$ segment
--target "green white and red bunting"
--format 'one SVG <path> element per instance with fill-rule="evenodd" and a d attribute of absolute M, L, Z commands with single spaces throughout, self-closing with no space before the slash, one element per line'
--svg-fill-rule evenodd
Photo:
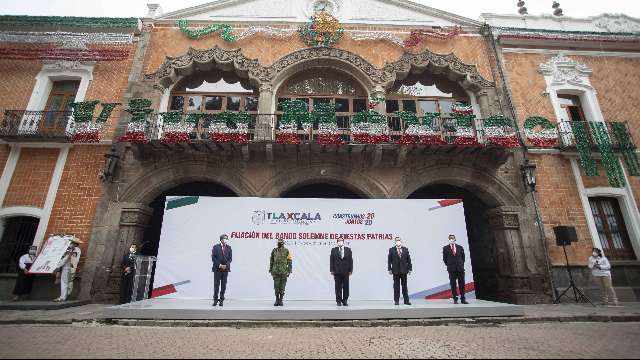
<path fill-rule="evenodd" d="M 352 119 L 351 128 L 351 132 L 352 142 L 363 144 L 378 144 L 390 142 L 389 128 L 387 122 L 386 116 L 374 111 L 364 112 L 365 111 L 359 113 Z"/>
<path fill-rule="evenodd" d="M 514 148 L 520 145 L 515 128 L 513 120 L 501 115 L 492 116 L 485 120 L 484 125 L 485 136 L 488 143 L 496 146 L 508 148 Z"/>
<path fill-rule="evenodd" d="M 151 108 L 152 101 L 148 99 L 133 99 L 129 101 L 128 107 L 125 111 L 131 114 L 131 119 L 128 125 L 125 135 L 118 139 L 119 142 L 136 143 L 140 143 L 145 144 L 150 142 L 148 134 L 149 125 L 148 118 L 153 111 Z"/>
<path fill-rule="evenodd" d="M 453 144 L 460 146 L 480 146 L 473 125 L 475 119 L 475 115 L 473 115 L 473 109 L 471 105 L 461 102 L 453 104 L 452 110 L 452 114 L 455 119 L 454 129 L 455 127 Z"/>
<path fill-rule="evenodd" d="M 162 128 L 163 130 L 161 139 L 162 143 L 168 144 L 191 143 L 190 134 L 193 132 L 198 121 L 190 114 L 189 114 L 183 123 L 183 113 L 176 111 L 169 111 L 171 112 L 159 113 L 163 125 Z"/>
<path fill-rule="evenodd" d="M 554 147 L 558 145 L 558 132 L 557 127 L 544 117 L 531 117 L 525 120 L 524 130 L 527 141 L 535 147 L 548 148 Z"/>
<path fill-rule="evenodd" d="M 279 123 L 279 130 L 276 136 L 276 141 L 280 144 L 301 144 L 302 141 L 298 135 L 298 128 L 302 127 L 306 134 L 310 132 L 313 125 L 311 115 L 308 110 L 308 105 L 304 101 L 298 100 L 293 100 L 280 103 L 280 107 L 283 109 L 283 115 Z"/>
<path fill-rule="evenodd" d="M 319 145 L 344 145 L 345 143 L 339 131 L 337 124 L 336 109 L 336 105 L 331 103 L 325 103 L 321 104 L 317 104 L 314 108 L 313 116 L 318 120 L 318 135 L 316 140 Z"/>
<path fill-rule="evenodd" d="M 73 111 L 73 120 L 70 125 L 67 134 L 73 143 L 100 143 L 106 122 L 110 117 L 114 109 L 121 104 L 115 103 L 102 103 L 102 110 L 99 116 L 94 120 L 93 114 L 100 101 L 96 100 L 92 101 L 77 102 L 70 105 Z"/>
<path fill-rule="evenodd" d="M 442 138 L 442 133 L 433 129 L 433 120 L 439 117 L 440 113 L 428 113 L 420 120 L 416 114 L 412 112 L 397 112 L 396 114 L 400 117 L 404 125 L 405 131 L 402 137 L 397 144 L 406 145 L 422 144 L 427 145 L 444 145 L 448 143 Z"/>
<path fill-rule="evenodd" d="M 209 126 L 209 136 L 211 140 L 217 143 L 226 143 L 247 144 L 249 141 L 249 124 L 251 120 L 250 114 L 243 112 L 237 113 L 226 112 L 215 115 Z"/>

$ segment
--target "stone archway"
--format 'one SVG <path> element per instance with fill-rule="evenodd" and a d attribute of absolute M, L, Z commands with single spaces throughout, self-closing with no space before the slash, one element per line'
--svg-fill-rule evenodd
<path fill-rule="evenodd" d="M 525 240 L 522 230 L 530 220 L 523 199 L 514 190 L 513 186 L 479 168 L 452 165 L 434 166 L 414 171 L 392 190 L 393 198 L 420 198 L 426 196 L 444 197 L 451 196 L 465 196 L 471 198 L 474 208 L 471 221 L 476 227 L 481 226 L 486 228 L 472 230 L 483 235 L 478 236 L 488 242 L 485 247 L 493 249 L 492 253 L 482 256 L 493 256 L 497 274 L 495 294 L 497 300 L 520 304 L 528 304 L 536 302 L 536 295 L 532 289 L 533 275 L 527 266 Z"/>

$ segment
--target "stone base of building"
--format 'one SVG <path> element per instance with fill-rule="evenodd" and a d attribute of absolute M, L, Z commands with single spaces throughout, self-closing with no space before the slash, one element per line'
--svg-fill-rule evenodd
<path fill-rule="evenodd" d="M 614 287 L 620 302 L 635 302 L 640 301 L 640 262 L 636 261 L 612 261 L 612 278 Z M 591 274 L 591 270 L 586 267 L 575 267 L 570 267 L 575 283 L 590 299 L 596 303 L 600 301 L 600 291 Z M 569 285 L 569 276 L 565 267 L 552 267 L 552 272 L 556 289 L 560 292 L 564 291 Z M 570 296 L 573 296 L 570 291 Z"/>
<path fill-rule="evenodd" d="M 50 301 L 60 296 L 60 285 L 54 284 L 55 278 L 52 276 L 43 275 L 41 276 L 37 276 L 34 282 L 32 291 L 30 295 L 24 298 L 24 300 L 35 301 Z M 13 274 L 0 274 L 0 301 L 13 299 L 13 291 L 16 281 L 17 275 Z M 77 299 L 79 294 L 81 278 L 76 277 L 74 281 L 74 290 L 69 299 Z"/>

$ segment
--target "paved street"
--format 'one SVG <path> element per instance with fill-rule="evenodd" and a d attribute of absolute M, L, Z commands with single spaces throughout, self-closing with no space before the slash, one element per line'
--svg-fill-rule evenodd
<path fill-rule="evenodd" d="M 0 327 L 0 358 L 19 357 L 54 358 L 68 357 L 81 358 L 134 358 L 196 357 L 201 358 L 219 357 L 222 353 L 231 358 L 314 358 L 346 358 L 430 358 L 434 357 L 455 358 L 501 358 L 566 357 L 635 358 L 640 357 L 640 323 L 556 323 L 551 324 L 513 324 L 501 326 L 459 326 L 392 328 L 333 328 L 265 329 L 187 328 L 161 328 L 106 326 L 30 326 L 8 325 Z"/>

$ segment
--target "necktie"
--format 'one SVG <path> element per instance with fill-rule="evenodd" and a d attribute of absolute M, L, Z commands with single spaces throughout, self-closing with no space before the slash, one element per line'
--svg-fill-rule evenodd
<path fill-rule="evenodd" d="M 222 253 L 224 259 L 225 256 L 225 247 L 223 244 L 222 247 L 221 246 L 222 249 Z"/>
<path fill-rule="evenodd" d="M 400 248 L 398 248 L 398 254 L 400 258 L 402 255 L 402 249 Z"/>
<path fill-rule="evenodd" d="M 453 254 L 455 256 L 456 256 L 457 250 L 455 245 L 453 245 L 451 246 Z"/>
<path fill-rule="evenodd" d="M 340 248 L 340 251 L 341 259 L 344 259 L 344 248 Z"/>

